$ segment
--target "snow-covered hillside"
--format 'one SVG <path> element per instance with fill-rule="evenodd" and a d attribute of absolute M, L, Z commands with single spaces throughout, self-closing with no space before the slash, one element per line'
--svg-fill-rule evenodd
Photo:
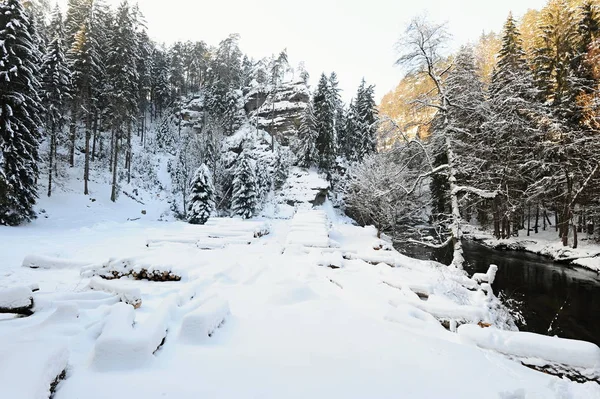
<path fill-rule="evenodd" d="M 514 328 L 508 315 L 489 289 L 494 272 L 471 279 L 464 273 L 433 262 L 416 261 L 395 252 L 387 242 L 377 239 L 375 228 L 357 226 L 334 210 L 328 201 L 314 209 L 310 202 L 327 184 L 314 173 L 296 168 L 264 216 L 245 221 L 237 218 L 212 218 L 204 227 L 158 220 L 166 206 L 162 198 L 143 197 L 144 206 L 126 196 L 117 203 L 65 193 L 40 200 L 47 216 L 19 228 L 0 227 L 3 255 L 0 267 L 0 302 L 9 295 L 33 299 L 33 316 L 18 318 L 5 314 L 0 320 L 0 398 L 23 399 L 49 398 L 51 386 L 56 385 L 55 399 L 96 398 L 378 398 L 599 398 L 600 386 L 593 382 L 578 384 L 526 368 L 521 361 L 533 366 L 558 364 L 593 379 L 600 374 L 600 348 L 592 344 L 506 331 Z M 65 369 L 64 380 L 53 384 Z"/>

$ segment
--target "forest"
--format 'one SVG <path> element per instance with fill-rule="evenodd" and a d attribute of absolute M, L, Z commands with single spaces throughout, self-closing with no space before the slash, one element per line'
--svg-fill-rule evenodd
<path fill-rule="evenodd" d="M 456 265 L 462 262 L 460 245 L 463 225 L 473 223 L 489 227 L 497 238 L 507 238 L 524 230 L 527 236 L 553 225 L 564 245 L 576 248 L 581 232 L 598 237 L 600 229 L 599 99 L 599 80 L 600 50 L 598 5 L 592 1 L 575 2 L 552 0 L 541 10 L 529 12 L 520 22 L 509 14 L 501 34 L 485 33 L 475 45 L 461 47 L 457 53 L 448 56 L 446 48 L 450 37 L 445 25 L 419 18 L 414 19 L 398 43 L 398 64 L 406 68 L 408 74 L 396 89 L 384 98 L 381 105 L 380 152 L 368 159 L 358 171 L 349 205 L 364 217 L 385 230 L 401 229 L 399 224 L 416 224 L 424 218 L 424 209 L 430 209 L 429 219 L 439 226 L 437 241 L 427 243 L 434 246 L 454 243 Z"/>
<path fill-rule="evenodd" d="M 281 187 L 292 165 L 318 168 L 331 183 L 335 204 L 362 224 L 370 224 L 400 240 L 424 236 L 417 227 L 425 221 L 435 227 L 436 237 L 423 243 L 432 247 L 454 245 L 456 266 L 462 264 L 461 245 L 464 225 L 475 224 L 491 229 L 497 238 L 508 238 L 525 229 L 527 235 L 552 226 L 565 245 L 577 247 L 579 234 L 600 236 L 599 92 L 600 72 L 600 15 L 595 1 L 551 0 L 541 11 L 530 10 L 520 21 L 509 15 L 501 33 L 485 33 L 476 44 L 463 46 L 456 52 L 448 51 L 450 36 L 445 25 L 421 17 L 413 19 L 397 43 L 398 65 L 407 74 L 396 89 L 385 97 L 377 108 L 373 87 L 363 81 L 350 104 L 343 104 L 336 73 L 322 74 L 311 93 L 310 76 L 302 64 L 294 68 L 288 62 L 287 49 L 259 61 L 244 55 L 239 47 L 239 35 L 232 34 L 214 47 L 202 42 L 178 42 L 168 46 L 150 40 L 141 10 L 125 1 L 115 10 L 96 0 L 70 0 L 64 16 L 58 6 L 52 11 L 45 2 L 3 1 L 2 92 L 2 174 L 0 178 L 0 223 L 14 226 L 35 218 L 34 206 L 43 177 L 45 194 L 52 195 L 54 181 L 66 168 L 81 167 L 84 194 L 89 195 L 90 170 L 105 170 L 111 175 L 111 201 L 115 201 L 134 178 L 152 186 L 157 180 L 153 159 L 167 156 L 172 210 L 180 218 L 203 224 L 212 212 L 250 217 L 258 213 L 273 190 Z M 280 99 L 282 91 L 293 89 L 304 96 L 294 115 L 282 114 L 292 102 Z M 283 121 L 288 128 L 284 135 L 278 127 Z"/>

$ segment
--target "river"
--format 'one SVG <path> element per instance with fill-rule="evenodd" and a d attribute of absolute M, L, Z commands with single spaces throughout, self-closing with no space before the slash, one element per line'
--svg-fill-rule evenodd
<path fill-rule="evenodd" d="M 496 264 L 499 268 L 493 288 L 496 295 L 502 294 L 503 298 L 511 298 L 521 302 L 519 308 L 525 320 L 525 325 L 519 325 L 520 330 L 546 334 L 555 335 L 565 338 L 579 339 L 595 343 L 600 346 L 600 274 L 581 268 L 575 268 L 554 262 L 544 257 L 526 252 L 495 250 L 471 241 L 465 241 L 464 246 L 466 263 L 465 270 L 471 275 L 477 272 L 486 273 L 490 264 Z M 430 259 L 449 264 L 452 256 L 451 249 L 433 250 L 415 246 L 401 246 L 399 250 L 409 256 L 421 259 Z"/>

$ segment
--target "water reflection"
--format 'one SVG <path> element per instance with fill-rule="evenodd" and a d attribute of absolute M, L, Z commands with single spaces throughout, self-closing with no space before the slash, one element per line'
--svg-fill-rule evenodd
<path fill-rule="evenodd" d="M 580 339 L 600 344 L 600 277 L 597 273 L 583 269 L 572 269 L 536 255 L 524 252 L 493 250 L 473 242 L 464 242 L 466 264 L 465 269 L 471 274 L 477 272 L 486 272 L 491 263 L 500 266 L 493 287 L 496 294 L 503 293 L 506 297 L 521 300 L 523 304 L 521 310 L 527 324 L 521 327 L 522 330 L 546 334 L 552 324 L 551 334 L 566 338 Z M 413 246 L 403 246 L 398 249 L 407 255 L 422 259 L 433 259 L 446 264 L 450 262 L 452 254 L 448 248 L 444 250 L 434 250 Z M 558 317 L 553 321 L 558 311 Z"/>

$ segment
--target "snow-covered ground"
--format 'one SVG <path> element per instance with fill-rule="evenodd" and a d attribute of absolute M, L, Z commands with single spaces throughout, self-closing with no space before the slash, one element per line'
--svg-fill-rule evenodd
<path fill-rule="evenodd" d="M 526 236 L 522 231 L 519 237 L 511 237 L 507 239 L 497 239 L 489 232 L 484 231 L 471 227 L 472 231 L 469 236 L 483 243 L 488 246 L 496 248 L 504 248 L 535 253 L 558 261 L 570 263 L 574 265 L 584 267 L 600 273 L 600 244 L 590 238 L 585 234 L 580 233 L 578 244 L 578 248 L 574 249 L 570 246 L 564 247 L 558 236 L 558 234 L 552 226 L 546 231 L 540 230 L 538 234 L 532 232 L 530 236 Z M 572 244 L 572 237 L 569 237 L 569 244 Z"/>
<path fill-rule="evenodd" d="M 477 283 L 462 272 L 434 263 L 408 259 L 377 238 L 374 228 L 354 226 L 327 203 L 315 210 L 302 197 L 302 190 L 311 191 L 323 182 L 303 173 L 295 176 L 294 206 L 286 195 L 269 211 L 277 217 L 250 220 L 214 218 L 205 227 L 158 220 L 168 206 L 161 197 L 144 198 L 144 205 L 123 196 L 116 205 L 104 199 L 108 195 L 86 196 L 58 192 L 50 199 L 41 199 L 42 217 L 30 225 L 17 228 L 1 227 L 0 298 L 4 289 L 38 284 L 40 290 L 33 293 L 35 315 L 22 318 L 0 318 L 0 398 L 21 399 L 47 398 L 52 381 L 66 367 L 66 379 L 57 386 L 55 399 L 98 398 L 399 398 L 600 398 L 600 385 L 593 382 L 579 384 L 531 370 L 514 359 L 535 358 L 537 364 L 564 363 L 593 378 L 600 373 L 600 349 L 595 345 L 496 329 L 511 329 L 510 319 L 485 283 Z M 96 275 L 140 273 L 144 270 L 181 276 L 181 281 L 151 281 L 128 278 L 105 280 Z M 107 187 L 92 187 L 92 191 L 108 193 Z M 493 326 L 482 329 L 477 323 Z"/>

